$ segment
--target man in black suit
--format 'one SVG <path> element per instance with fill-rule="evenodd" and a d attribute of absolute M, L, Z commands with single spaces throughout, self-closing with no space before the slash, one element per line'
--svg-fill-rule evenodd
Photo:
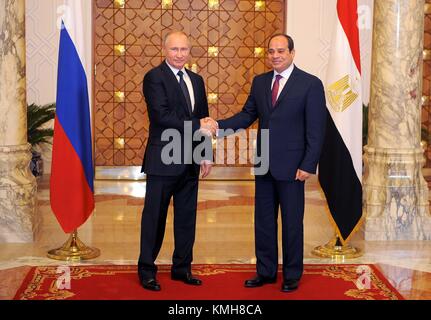
<path fill-rule="evenodd" d="M 161 287 L 156 278 L 157 268 L 155 262 L 161 247 L 164 236 L 168 206 L 172 197 L 174 204 L 174 235 L 175 245 L 171 275 L 172 280 L 178 280 L 190 285 L 201 285 L 202 281 L 192 275 L 191 268 L 195 235 L 199 172 L 200 167 L 204 179 L 211 171 L 211 162 L 203 160 L 196 163 L 196 158 L 192 154 L 197 145 L 192 136 L 198 131 L 204 129 L 215 132 L 203 119 L 209 116 L 205 87 L 202 77 L 184 68 L 190 54 L 190 41 L 185 33 L 173 30 L 165 37 L 163 45 L 164 61 L 145 75 L 143 83 L 143 89 L 150 122 L 148 141 L 142 167 L 147 179 L 145 202 L 141 224 L 141 244 L 138 265 L 138 273 L 141 284 L 145 289 L 159 291 Z M 172 154 L 180 154 L 179 158 L 171 158 Z M 211 160 L 212 156 L 207 154 L 206 160 Z M 165 137 L 172 137 L 171 141 Z M 179 137 L 176 141 L 175 134 Z"/>
<path fill-rule="evenodd" d="M 323 84 L 318 78 L 299 69 L 292 63 L 295 55 L 294 43 L 291 37 L 283 34 L 276 34 L 269 40 L 268 51 L 268 60 L 274 70 L 257 76 L 254 78 L 249 96 L 241 112 L 227 119 L 218 121 L 219 128 L 235 130 L 248 127 L 259 118 L 257 152 L 261 154 L 262 144 L 269 143 L 269 171 L 262 175 L 255 175 L 255 246 L 257 261 L 257 276 L 245 282 L 245 287 L 258 287 L 268 283 L 276 283 L 278 260 L 277 222 L 279 207 L 281 207 L 282 231 L 283 282 L 281 290 L 285 292 L 297 289 L 303 270 L 303 227 L 304 205 L 304 182 L 310 175 L 315 173 L 324 137 L 327 112 Z M 269 141 L 261 141 L 262 130 L 268 130 Z"/>

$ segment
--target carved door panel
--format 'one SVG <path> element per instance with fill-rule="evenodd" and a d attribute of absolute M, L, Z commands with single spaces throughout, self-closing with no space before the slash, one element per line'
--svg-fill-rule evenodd
<path fill-rule="evenodd" d="M 179 0 L 144 0 L 95 0 L 94 5 L 94 56 L 96 71 L 94 84 L 95 158 L 96 166 L 129 166 L 141 164 L 148 135 L 148 118 L 142 94 L 142 80 L 145 73 L 162 62 L 162 39 L 167 32 L 173 29 L 179 29 L 189 34 L 192 41 L 191 59 L 189 67 L 196 70 L 204 78 L 209 99 L 210 116 L 218 119 L 227 117 L 239 111 L 245 102 L 254 76 L 268 70 L 265 64 L 265 50 L 268 38 L 273 34 L 284 31 L 285 19 L 285 1 L 269 1 L 195 0 L 191 1 Z M 237 159 L 241 156 L 237 151 Z"/>

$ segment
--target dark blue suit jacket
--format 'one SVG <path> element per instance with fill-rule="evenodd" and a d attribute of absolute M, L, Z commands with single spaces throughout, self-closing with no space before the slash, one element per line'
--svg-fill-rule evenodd
<path fill-rule="evenodd" d="M 271 84 L 274 73 L 273 71 L 256 76 L 253 80 L 249 96 L 241 112 L 227 119 L 218 121 L 220 130 L 230 128 L 235 130 L 249 127 L 255 120 L 259 118 L 259 128 L 257 144 L 257 151 L 260 155 L 260 138 L 262 129 L 269 129 L 269 169 L 273 177 L 278 180 L 294 180 L 298 169 L 315 174 L 325 134 L 327 112 L 323 84 L 317 77 L 305 72 L 295 66 L 274 107 L 271 104 Z"/>
<path fill-rule="evenodd" d="M 164 164 L 161 158 L 162 148 L 170 142 L 161 140 L 162 133 L 167 129 L 177 129 L 181 134 L 181 143 L 183 144 L 184 136 L 184 121 L 192 121 L 192 133 L 200 129 L 200 119 L 209 116 L 207 100 L 204 82 L 201 76 L 189 70 L 186 71 L 191 80 L 193 87 L 195 102 L 193 114 L 189 114 L 187 104 L 178 81 L 176 77 L 165 61 L 158 66 L 150 70 L 145 76 L 143 82 L 143 91 L 147 107 L 150 123 L 148 140 L 145 152 L 141 171 L 151 175 L 170 176 L 176 176 L 181 174 L 185 170 L 186 166 L 184 163 L 184 145 L 180 146 L 183 161 L 179 164 Z M 199 164 L 194 164 L 197 174 L 199 171 Z M 199 142 L 194 142 L 192 146 L 196 146 Z M 209 155 L 210 159 L 213 155 Z"/>

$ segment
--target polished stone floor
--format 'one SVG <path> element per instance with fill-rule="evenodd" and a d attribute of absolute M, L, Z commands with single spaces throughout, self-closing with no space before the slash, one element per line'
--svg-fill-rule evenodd
<path fill-rule="evenodd" d="M 351 239 L 351 244 L 363 251 L 362 257 L 341 261 L 319 258 L 311 254 L 312 249 L 329 241 L 333 235 L 333 228 L 330 222 L 323 195 L 315 177 L 306 183 L 306 209 L 304 222 L 305 242 L 305 263 L 340 263 L 375 264 L 406 299 L 431 299 L 431 241 L 411 241 L 371 242 L 363 240 L 363 234 L 360 229 Z M 255 263 L 254 250 L 253 221 L 254 181 L 223 181 L 209 180 L 200 182 L 196 241 L 194 249 L 194 263 Z M 79 236 L 82 241 L 101 250 L 101 254 L 98 258 L 84 262 L 88 264 L 135 264 L 138 256 L 141 213 L 144 201 L 145 189 L 145 181 L 120 181 L 98 180 L 95 184 L 96 209 L 90 219 L 79 230 Z M 34 244 L 0 244 L 0 299 L 12 299 L 30 266 L 39 265 L 56 265 L 65 263 L 46 258 L 47 251 L 61 245 L 67 238 L 58 224 L 49 206 L 49 186 L 48 177 L 44 177 L 39 181 L 38 200 L 38 213 L 42 219 Z M 173 249 L 172 208 L 170 206 L 164 243 L 157 262 L 161 264 L 170 264 Z"/>

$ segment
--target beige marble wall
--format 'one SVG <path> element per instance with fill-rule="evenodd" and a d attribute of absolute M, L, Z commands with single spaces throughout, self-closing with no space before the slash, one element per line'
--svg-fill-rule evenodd
<path fill-rule="evenodd" d="M 368 145 L 365 149 L 364 208 L 366 216 L 365 231 L 365 239 L 372 240 L 431 239 L 431 219 L 428 202 L 428 189 L 421 170 L 424 163 L 423 151 L 420 144 L 420 113 L 422 85 L 422 61 L 424 0 L 386 0 L 374 2 L 373 52 L 372 57 L 370 105 L 369 114 L 369 130 Z"/>
<path fill-rule="evenodd" d="M 25 0 L 0 0 L 0 242 L 33 242 L 33 236 L 38 224 L 36 213 L 36 181 L 29 169 L 29 164 L 31 157 L 30 146 L 27 142 L 26 95 L 25 38 Z"/>

